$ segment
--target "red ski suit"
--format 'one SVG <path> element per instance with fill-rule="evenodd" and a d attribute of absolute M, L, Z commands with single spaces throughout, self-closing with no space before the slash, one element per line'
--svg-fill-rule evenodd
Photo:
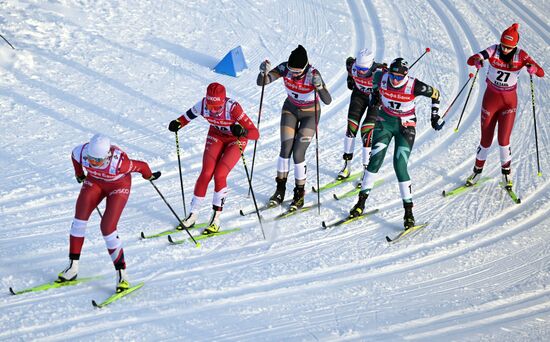
<path fill-rule="evenodd" d="M 487 155 L 493 139 L 495 129 L 498 122 L 498 141 L 500 148 L 501 167 L 509 170 L 511 163 L 510 138 L 516 114 L 517 104 L 517 89 L 518 75 L 524 66 L 534 65 L 537 69 L 535 74 L 539 77 L 544 77 L 544 70 L 523 50 L 518 48 L 510 52 L 511 56 L 506 56 L 501 52 L 498 43 L 468 58 L 467 64 L 474 66 L 477 60 L 488 60 L 489 64 L 486 80 L 487 86 L 483 99 L 481 111 L 481 135 L 480 144 L 476 157 L 476 168 L 483 168 Z"/>
<path fill-rule="evenodd" d="M 117 224 L 130 195 L 131 183 L 131 172 L 140 172 L 145 180 L 153 176 L 147 162 L 129 159 L 126 153 L 117 147 L 112 145 L 110 151 L 110 156 L 99 168 L 94 168 L 88 163 L 87 156 L 88 143 L 75 147 L 72 153 L 72 160 L 76 177 L 84 177 L 84 168 L 88 172 L 76 203 L 75 215 L 71 229 L 70 240 L 70 258 L 78 261 L 84 240 L 87 222 L 91 214 L 101 201 L 106 197 L 106 208 L 101 221 L 100 227 L 108 249 L 116 269 L 124 269 L 125 265 L 122 245 L 117 234 Z"/>
<path fill-rule="evenodd" d="M 238 143 L 239 140 L 241 145 L 243 152 L 247 144 L 247 139 L 256 140 L 259 138 L 259 132 L 248 116 L 244 113 L 242 108 L 239 103 L 229 98 L 225 98 L 225 103 L 220 113 L 215 114 L 209 111 L 206 105 L 206 98 L 205 97 L 181 116 L 178 119 L 182 127 L 186 125 L 192 120 L 199 116 L 203 117 L 209 122 L 210 126 L 206 139 L 202 169 L 195 186 L 193 200 L 191 204 L 191 212 L 196 212 L 200 203 L 205 196 L 209 182 L 214 178 L 215 186 L 215 191 L 213 204 L 221 209 L 227 192 L 227 177 L 229 173 L 238 161 L 241 155 Z M 230 126 L 238 123 L 249 132 L 245 136 L 237 139 L 231 132 Z"/>

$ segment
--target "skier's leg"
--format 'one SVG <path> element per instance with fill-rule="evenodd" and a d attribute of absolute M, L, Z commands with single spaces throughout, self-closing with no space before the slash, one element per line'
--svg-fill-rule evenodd
<path fill-rule="evenodd" d="M 354 91 L 351 96 L 348 110 L 347 127 L 346 134 L 344 140 L 344 152 L 343 156 L 344 162 L 344 167 L 339 173 L 337 179 L 346 179 L 351 173 L 349 164 L 353 157 L 355 142 L 355 140 L 361 119 L 364 113 L 368 103 L 368 97 L 362 95 L 358 92 Z"/>
<path fill-rule="evenodd" d="M 361 135 L 363 147 L 362 148 L 362 163 L 365 169 L 368 165 L 368 162 L 370 158 L 370 154 L 372 145 L 372 139 L 375 125 L 378 114 L 378 108 L 369 106 L 367 110 L 367 114 L 365 119 L 361 127 Z"/>
<path fill-rule="evenodd" d="M 511 189 L 513 185 L 511 174 L 511 163 L 512 159 L 510 143 L 510 138 L 514 124 L 516 114 L 517 102 L 517 94 L 514 92 L 507 94 L 505 98 L 505 102 L 508 108 L 500 111 L 498 117 L 498 138 L 500 157 L 502 177 L 506 187 Z"/>
<path fill-rule="evenodd" d="M 405 229 L 411 228 L 416 224 L 412 212 L 413 203 L 412 198 L 412 186 L 410 176 L 408 172 L 408 160 L 413 147 L 416 133 L 415 132 L 415 123 L 409 122 L 409 126 L 401 126 L 399 134 L 396 134 L 393 163 L 395 172 L 399 183 L 400 193 L 405 211 L 404 220 L 404 225 Z"/>

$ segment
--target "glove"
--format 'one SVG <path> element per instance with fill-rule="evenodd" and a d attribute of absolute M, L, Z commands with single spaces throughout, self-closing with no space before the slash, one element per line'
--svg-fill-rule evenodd
<path fill-rule="evenodd" d="M 230 126 L 230 129 L 233 135 L 237 137 L 243 137 L 247 135 L 248 133 L 248 131 L 240 125 L 238 124 L 234 124 Z"/>
<path fill-rule="evenodd" d="M 259 67 L 260 72 L 265 75 L 266 74 L 271 70 L 271 65 L 269 61 L 267 60 L 266 60 L 262 62 Z"/>
<path fill-rule="evenodd" d="M 318 91 L 319 90 L 323 88 L 323 82 L 321 77 L 320 74 L 316 73 L 315 73 L 312 78 L 312 83 Z"/>
<path fill-rule="evenodd" d="M 433 112 L 432 111 L 431 118 L 431 125 L 433 129 L 437 131 L 441 130 L 445 123 L 445 121 L 443 121 L 440 125 L 438 122 L 440 118 L 440 117 L 437 113 Z"/>
<path fill-rule="evenodd" d="M 380 93 L 377 91 L 373 91 L 371 94 L 370 100 L 369 102 L 369 106 L 374 107 L 375 107 L 379 106 L 380 102 Z"/>
<path fill-rule="evenodd" d="M 77 181 L 79 184 L 83 182 L 85 180 L 86 176 L 87 175 L 83 175 L 81 176 L 75 175 L 75 177 Z"/>
<path fill-rule="evenodd" d="M 177 120 L 172 120 L 174 121 L 171 121 L 168 127 L 169 130 L 173 132 L 177 132 L 181 127 L 181 123 Z"/>
<path fill-rule="evenodd" d="M 535 74 L 538 70 L 538 68 L 534 65 L 529 65 L 527 68 L 527 72 L 531 75 Z"/>
<path fill-rule="evenodd" d="M 483 67 L 483 61 L 480 57 L 476 57 L 475 59 L 474 57 L 474 65 L 478 70 Z"/>
<path fill-rule="evenodd" d="M 151 177 L 148 178 L 148 180 L 152 181 L 157 179 L 160 178 L 161 174 L 161 171 L 155 171 L 157 172 L 153 172 Z"/>
<path fill-rule="evenodd" d="M 355 58 L 354 58 L 350 56 L 346 60 L 346 67 L 348 70 L 349 71 L 354 63 L 355 63 Z"/>

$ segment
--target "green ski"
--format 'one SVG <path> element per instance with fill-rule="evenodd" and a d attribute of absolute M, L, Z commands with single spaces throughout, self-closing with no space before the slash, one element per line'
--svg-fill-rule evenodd
<path fill-rule="evenodd" d="M 322 221 L 322 227 L 325 229 L 342 225 L 350 223 L 355 221 L 360 220 L 378 212 L 379 212 L 379 209 L 375 209 L 368 211 L 359 216 L 355 217 L 352 217 L 348 216 L 345 218 L 339 220 L 332 223 L 328 223 L 328 224 L 324 221 Z"/>
<path fill-rule="evenodd" d="M 334 199 L 339 200 L 347 198 L 356 196 L 361 190 L 361 184 L 359 183 L 355 188 L 341 195 L 333 194 Z M 373 188 L 377 187 L 384 183 L 384 179 L 380 179 L 374 182 Z"/>
<path fill-rule="evenodd" d="M 386 235 L 386 239 L 388 243 L 392 244 L 397 242 L 403 238 L 408 236 L 412 236 L 416 234 L 418 231 L 422 229 L 428 225 L 428 223 L 424 223 L 424 224 L 417 225 L 410 228 L 406 230 L 401 231 L 396 237 L 392 238 Z"/>
<path fill-rule="evenodd" d="M 218 233 L 204 234 L 194 236 L 194 239 L 197 241 L 217 236 L 228 234 L 239 231 L 241 229 L 239 228 L 233 228 L 235 229 L 221 230 Z M 192 239 L 190 238 L 189 238 L 178 240 L 173 239 L 171 235 L 168 235 L 168 241 L 172 244 L 182 244 L 188 241 L 192 243 L 193 243 Z"/>
<path fill-rule="evenodd" d="M 478 186 L 492 179 L 489 177 L 482 177 L 478 182 L 473 185 L 469 186 L 465 184 L 457 187 L 449 191 L 445 191 L 444 189 L 441 194 L 445 197 L 447 197 L 459 194 L 464 192 L 470 189 Z"/>
<path fill-rule="evenodd" d="M 37 292 L 61 287 L 77 285 L 78 284 L 87 282 L 102 278 L 99 276 L 95 277 L 82 278 L 70 281 L 61 281 L 57 280 L 53 282 L 40 285 L 22 290 L 16 291 L 11 287 L 9 288 L 10 294 L 17 295 L 30 292 Z"/>
<path fill-rule="evenodd" d="M 177 225 L 179 226 L 174 229 L 173 229 L 162 231 L 158 233 L 150 235 L 146 235 L 142 230 L 141 234 L 141 238 L 143 239 L 147 239 L 161 237 L 167 235 L 173 234 L 184 230 L 182 229 L 177 229 L 182 226 L 181 225 Z M 189 228 L 187 229 L 196 229 L 205 228 L 209 224 L 205 222 L 206 223 L 202 223 L 196 224 Z"/>
<path fill-rule="evenodd" d="M 320 191 L 321 191 L 333 188 L 337 186 L 354 180 L 362 176 L 363 172 L 362 171 L 350 175 L 348 178 L 346 178 L 339 180 L 337 179 L 331 182 L 320 187 Z M 318 192 L 318 191 L 315 187 L 311 187 L 313 192 Z"/>
<path fill-rule="evenodd" d="M 92 300 L 92 304 L 93 306 L 98 308 L 102 308 L 119 299 L 141 288 L 144 284 L 143 282 L 131 287 L 121 292 L 116 293 L 112 295 L 104 301 L 98 304 L 95 300 Z"/>
<path fill-rule="evenodd" d="M 499 184 L 507 193 L 510 197 L 516 204 L 520 204 L 521 202 L 521 200 L 513 190 L 511 189 L 506 188 L 505 184 L 503 182 L 499 182 Z"/>

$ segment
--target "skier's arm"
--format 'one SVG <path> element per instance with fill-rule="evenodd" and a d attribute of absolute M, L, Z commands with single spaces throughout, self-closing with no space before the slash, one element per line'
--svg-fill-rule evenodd
<path fill-rule="evenodd" d="M 265 78 L 265 84 L 268 84 L 276 80 L 282 76 L 282 74 L 286 68 L 286 63 L 279 64 L 276 68 L 272 69 L 269 61 L 264 61 L 260 66 L 260 72 L 257 77 L 257 85 L 259 86 L 263 85 L 264 79 L 264 72 L 267 72 L 267 76 Z"/>
<path fill-rule="evenodd" d="M 118 172 L 124 174 L 135 172 L 139 172 L 144 179 L 150 179 L 153 174 L 149 166 L 146 162 L 138 160 L 131 160 L 125 153 L 121 155 L 121 160 L 119 165 Z"/>
<path fill-rule="evenodd" d="M 478 62 L 482 67 L 483 65 L 483 60 L 488 60 L 490 57 L 494 52 L 497 47 L 497 45 L 493 45 L 480 52 L 473 55 L 468 58 L 467 63 L 468 65 L 473 66 Z"/>
<path fill-rule="evenodd" d="M 352 67 L 355 62 L 355 58 L 354 58 L 350 56 L 346 60 L 346 69 L 348 73 L 347 80 L 347 85 L 348 89 L 353 90 L 354 86 L 355 86 L 355 82 L 353 79 L 351 72 Z"/>
<path fill-rule="evenodd" d="M 200 115 L 202 108 L 202 103 L 203 99 L 196 104 L 196 105 L 189 109 L 183 114 L 175 120 L 172 120 L 167 128 L 171 131 L 176 132 L 185 126 L 199 115 Z"/>
<path fill-rule="evenodd" d="M 432 102 L 432 114 L 437 114 L 439 109 L 440 99 L 440 93 L 436 88 L 426 84 L 416 79 L 414 89 L 414 93 L 415 97 L 418 96 L 423 96 L 431 98 Z"/>
<path fill-rule="evenodd" d="M 83 145 L 80 145 L 73 149 L 71 157 L 72 162 L 75 173 L 75 176 L 79 184 L 83 181 L 86 176 L 84 172 L 83 168 L 80 162 L 82 150 L 83 150 Z"/>
<path fill-rule="evenodd" d="M 254 124 L 250 119 L 244 112 L 241 107 L 239 103 L 234 103 L 233 107 L 231 110 L 231 115 L 236 121 L 244 130 L 244 135 L 241 136 L 251 140 L 258 140 L 260 135 L 258 130 Z"/>
<path fill-rule="evenodd" d="M 536 61 L 524 51 L 522 49 L 520 56 L 520 60 L 522 61 L 522 65 L 528 67 L 528 70 L 532 68 L 532 73 L 539 77 L 544 77 L 545 73 L 542 67 L 540 67 Z"/>
<path fill-rule="evenodd" d="M 312 78 L 312 82 L 316 89 L 319 96 L 321 100 L 324 104 L 328 105 L 331 103 L 332 99 L 330 94 L 328 91 L 320 73 L 318 70 L 314 70 L 314 73 Z"/>

